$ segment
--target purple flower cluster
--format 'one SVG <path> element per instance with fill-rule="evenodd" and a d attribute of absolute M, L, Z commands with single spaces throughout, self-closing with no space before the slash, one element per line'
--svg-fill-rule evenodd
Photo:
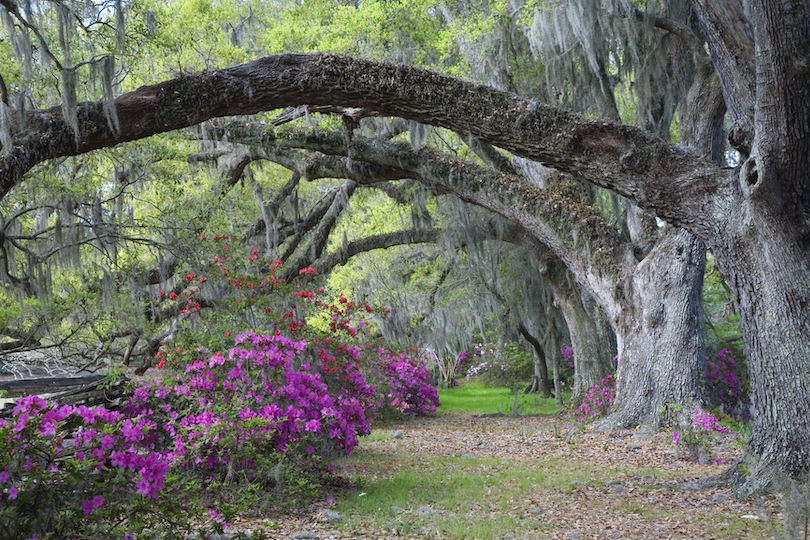
<path fill-rule="evenodd" d="M 690 430 L 672 431 L 672 443 L 684 446 L 690 456 L 697 459 L 701 452 L 709 453 L 709 447 L 712 436 L 716 433 L 739 437 L 739 434 L 727 427 L 722 425 L 718 419 L 708 411 L 705 411 L 698 408 L 694 412 L 694 418 Z"/>
<path fill-rule="evenodd" d="M 120 517 L 150 504 L 165 487 L 170 466 L 170 452 L 157 450 L 150 435 L 156 425 L 145 417 L 129 417 L 121 412 L 71 405 L 58 406 L 33 395 L 17 400 L 9 419 L 0 419 L 0 500 L 5 499 L 6 510 L 0 515 L 0 531 L 19 538 L 23 532 L 45 533 L 49 514 L 64 505 L 80 508 L 87 523 L 98 522 L 97 510 L 102 509 L 105 517 Z M 18 515 L 32 504 L 37 505 L 37 516 Z"/>
<path fill-rule="evenodd" d="M 560 348 L 560 352 L 563 362 L 569 366 L 567 367 L 574 368 L 574 351 L 572 346 L 567 344 L 563 343 Z"/>
<path fill-rule="evenodd" d="M 466 379 L 473 379 L 481 377 L 492 379 L 488 382 L 498 384 L 509 369 L 509 361 L 494 344 L 485 343 L 477 345 L 471 350 L 466 353 L 469 362 L 466 368 Z"/>
<path fill-rule="evenodd" d="M 458 353 L 454 370 L 454 375 L 457 377 L 461 377 L 466 375 L 466 370 L 468 369 L 470 360 L 474 354 L 473 351 L 463 350 Z"/>
<path fill-rule="evenodd" d="M 204 484 L 227 480 L 236 472 L 249 479 L 256 466 L 257 454 L 298 456 L 347 454 L 358 444 L 357 435 L 369 433 L 376 392 L 365 382 L 358 365 L 359 350 L 346 346 L 314 367 L 303 361 L 306 344 L 290 340 L 281 335 L 265 336 L 242 334 L 226 357 L 218 354 L 189 363 L 186 372 L 171 382 L 151 381 L 138 388 L 120 411 L 48 403 L 35 395 L 17 401 L 10 419 L 0 419 L 0 497 L 7 508 L 0 516 L 0 531 L 14 531 L 11 537 L 24 537 L 23 533 L 47 533 L 48 523 L 25 523 L 25 509 L 55 489 L 62 497 L 48 496 L 55 506 L 82 509 L 75 527 L 88 532 L 101 522 L 122 522 L 148 505 L 165 504 L 163 494 L 179 487 L 168 482 L 170 471 L 204 477 Z M 63 511 L 54 506 L 49 516 Z"/>
<path fill-rule="evenodd" d="M 249 453 L 239 452 L 243 448 L 268 448 L 279 454 L 310 455 L 314 453 L 325 456 L 339 452 L 349 454 L 358 443 L 357 435 L 369 434 L 375 391 L 365 381 L 359 369 L 356 350 L 343 345 L 337 357 L 323 353 L 320 365 L 313 366 L 303 360 L 307 348 L 305 341 L 293 341 L 281 335 L 263 335 L 247 332 L 236 337 L 236 346 L 225 356 L 218 354 L 189 363 L 184 373 L 169 384 L 158 382 L 149 383 L 137 391 L 123 409 L 127 414 L 149 418 L 164 431 L 166 440 L 174 441 L 171 449 L 173 461 L 188 468 L 207 471 L 221 470 L 230 473 L 257 466 Z"/>
<path fill-rule="evenodd" d="M 738 365 L 728 349 L 721 349 L 712 357 L 706 356 L 706 380 L 709 399 L 713 407 L 721 407 L 729 414 L 748 419 L 750 415 L 749 409 L 750 397 L 746 389 L 746 384 L 738 378 Z"/>
<path fill-rule="evenodd" d="M 693 422 L 693 431 L 696 433 L 709 433 L 714 431 L 723 434 L 735 433 L 727 427 L 721 425 L 718 418 L 714 417 L 709 411 L 703 411 L 700 409 L 695 409 L 695 418 Z"/>
<path fill-rule="evenodd" d="M 405 414 L 422 416 L 434 413 L 440 404 L 436 388 L 430 384 L 430 373 L 423 358 L 412 357 L 402 353 L 396 354 L 380 347 L 376 351 L 376 363 L 380 381 L 388 399 L 387 403 Z"/>
<path fill-rule="evenodd" d="M 581 404 L 573 414 L 579 422 L 591 422 L 608 413 L 614 402 L 616 390 L 616 383 L 614 375 L 610 375 L 590 387 L 585 393 Z"/>

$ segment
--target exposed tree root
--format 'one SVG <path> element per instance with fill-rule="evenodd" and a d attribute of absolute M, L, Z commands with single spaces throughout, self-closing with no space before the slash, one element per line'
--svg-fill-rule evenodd
<path fill-rule="evenodd" d="M 684 485 L 681 489 L 701 491 L 722 488 L 734 488 L 734 496 L 738 499 L 743 499 L 755 494 L 769 493 L 775 490 L 779 472 L 773 458 L 763 458 L 757 459 L 746 451 L 741 458 L 732 464 L 724 471 L 719 474 L 695 480 Z"/>

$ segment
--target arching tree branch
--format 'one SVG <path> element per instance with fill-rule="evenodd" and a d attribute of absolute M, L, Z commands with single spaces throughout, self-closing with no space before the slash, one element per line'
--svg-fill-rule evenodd
<path fill-rule="evenodd" d="M 363 238 L 348 243 L 345 248 L 339 249 L 315 261 L 297 261 L 297 264 L 290 267 L 290 276 L 297 275 L 299 270 L 311 264 L 319 275 L 329 273 L 334 267 L 345 264 L 352 256 L 377 249 L 384 249 L 401 245 L 409 245 L 421 243 L 434 243 L 439 239 L 441 232 L 437 229 L 407 229 Z"/>
<path fill-rule="evenodd" d="M 14 146 L 0 159 L 0 197 L 4 196 L 36 164 L 51 158 L 77 154 L 191 126 L 212 118 L 248 114 L 305 104 L 364 108 L 470 134 L 483 141 L 614 190 L 651 209 L 666 220 L 706 233 L 705 217 L 692 206 L 704 208 L 717 191 L 730 182 L 729 175 L 688 150 L 662 141 L 634 127 L 597 121 L 511 94 L 420 69 L 326 54 L 283 54 L 222 70 L 183 77 L 140 88 L 116 98 L 115 105 L 121 129 L 115 132 L 109 127 L 103 101 L 78 104 L 78 138 L 57 108 L 29 113 L 21 130 L 14 135 Z"/>

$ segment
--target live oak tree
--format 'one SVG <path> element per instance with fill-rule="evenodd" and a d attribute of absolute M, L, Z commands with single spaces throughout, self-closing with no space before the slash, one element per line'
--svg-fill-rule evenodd
<path fill-rule="evenodd" d="M 516 90 L 526 95 L 546 94 L 550 100 L 619 123 L 618 87 L 623 79 L 633 79 L 636 124 L 652 133 L 668 138 L 675 107 L 681 101 L 682 116 L 689 105 L 682 96 L 693 78 L 694 64 L 704 60 L 701 54 L 683 54 L 697 39 L 688 35 L 672 36 L 670 31 L 663 32 L 656 8 L 680 22 L 689 14 L 686 4 L 675 1 L 648 6 L 644 15 L 628 2 L 581 1 L 547 5 L 528 11 L 529 18 L 494 12 L 484 3 L 460 3 L 441 10 L 451 22 L 469 19 L 470 13 L 495 20 L 492 38 L 460 34 L 461 50 L 468 57 L 473 77 L 501 90 Z M 657 425 L 673 420 L 665 412 L 667 403 L 699 404 L 703 397 L 704 360 L 698 299 L 702 282 L 703 248 L 694 237 L 679 237 L 690 255 L 681 257 L 672 240 L 677 234 L 671 227 L 660 234 L 654 216 L 622 202 L 611 193 L 612 216 L 607 216 L 622 233 L 613 239 L 614 264 L 623 281 L 624 300 L 619 310 L 607 306 L 616 302 L 612 292 L 585 287 L 588 263 L 572 269 L 576 280 L 563 291 L 557 286 L 556 303 L 564 309 L 571 330 L 576 371 L 574 398 L 610 372 L 611 347 L 594 324 L 583 309 L 595 296 L 606 310 L 623 314 L 609 319 L 619 338 L 619 353 L 616 407 L 601 427 L 632 426 L 641 423 Z M 516 166 L 535 183 L 543 184 L 542 171 L 534 164 L 516 157 Z M 523 73 L 536 57 L 544 76 L 528 80 Z M 484 161 L 497 168 L 499 162 L 479 153 Z M 590 245 L 569 245 L 569 249 L 589 251 Z M 590 190 L 591 205 L 600 193 Z"/>

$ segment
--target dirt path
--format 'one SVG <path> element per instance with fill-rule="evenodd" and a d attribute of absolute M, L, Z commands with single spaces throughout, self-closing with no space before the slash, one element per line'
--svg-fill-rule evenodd
<path fill-rule="evenodd" d="M 413 467 L 429 476 L 432 456 L 451 456 L 469 459 L 471 463 L 500 461 L 513 470 L 535 471 L 539 468 L 562 479 L 553 488 L 543 487 L 516 502 L 507 510 L 495 510 L 482 493 L 482 502 L 460 510 L 434 510 L 438 513 L 456 513 L 460 519 L 499 518 L 498 512 L 538 523 L 537 530 L 503 531 L 487 538 L 523 539 L 543 538 L 569 540 L 700 538 L 755 539 L 771 538 L 781 518 L 775 497 L 757 497 L 737 502 L 728 489 L 699 492 L 678 490 L 685 482 L 723 471 L 724 465 L 702 466 L 676 457 L 669 433 L 651 433 L 638 430 L 614 434 L 572 433 L 571 426 L 556 418 L 534 417 L 510 418 L 475 418 L 468 415 L 441 414 L 431 418 L 417 419 L 384 427 L 367 440 L 341 465 L 342 474 L 362 480 L 366 485 Z M 272 523 L 271 537 L 304 539 L 401 538 L 392 532 L 396 529 L 373 519 L 368 526 L 323 523 L 332 507 L 319 502 L 298 516 Z M 740 450 L 730 443 L 716 449 L 713 459 L 732 462 Z M 411 538 L 446 538 L 439 528 L 427 528 Z M 433 509 L 397 509 L 413 514 Z M 246 523 L 234 525 L 240 529 L 251 528 Z M 442 508 L 442 501 L 437 500 L 434 508 Z"/>

